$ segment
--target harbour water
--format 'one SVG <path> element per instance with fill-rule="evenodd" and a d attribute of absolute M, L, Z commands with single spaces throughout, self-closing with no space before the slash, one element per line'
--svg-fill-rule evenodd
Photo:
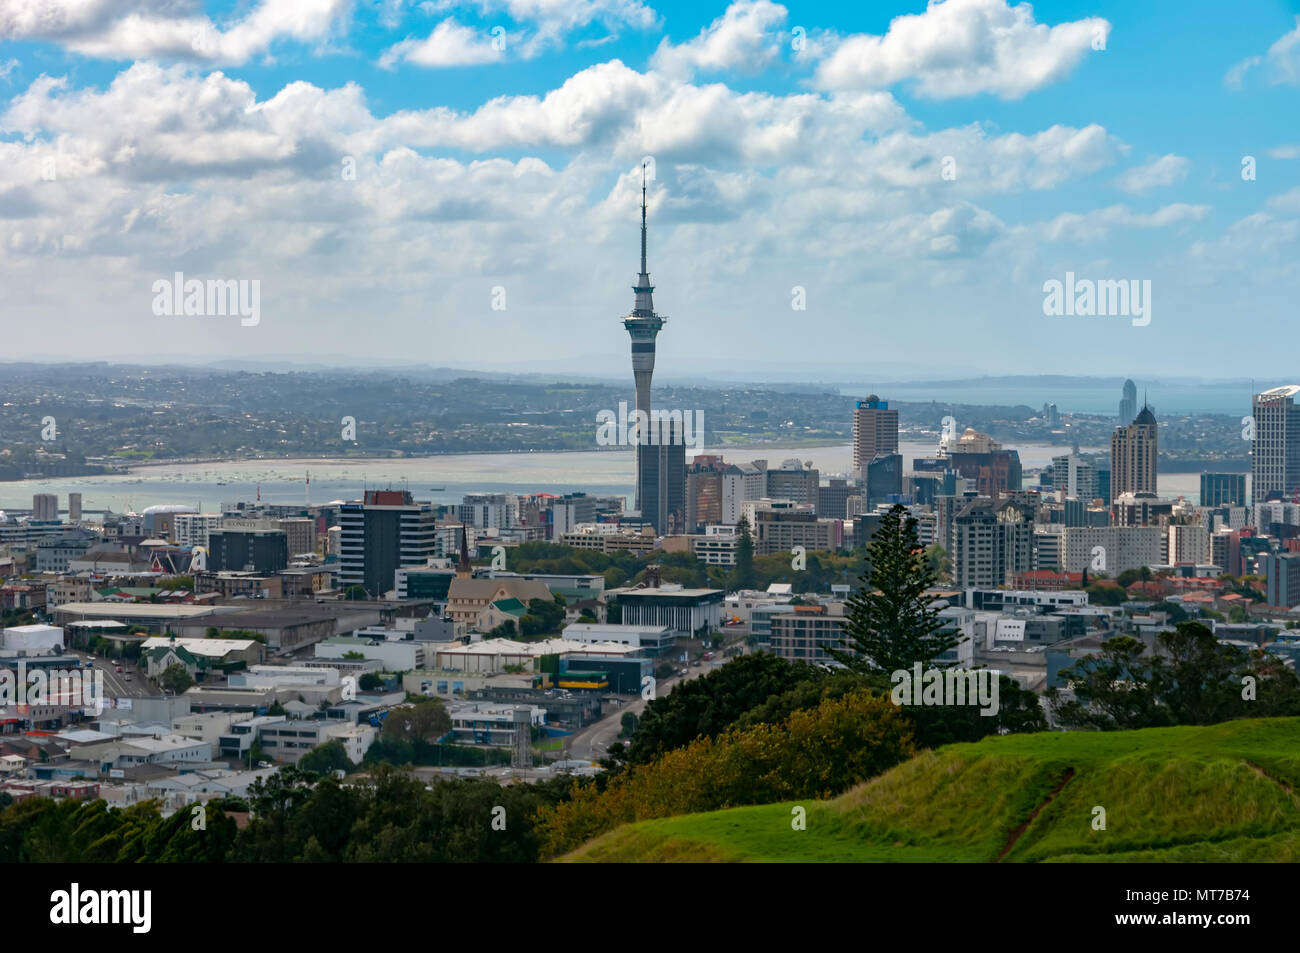
<path fill-rule="evenodd" d="M 34 493 L 57 493 L 60 507 L 66 509 L 68 492 L 81 492 L 84 511 L 138 512 L 151 504 L 191 504 L 206 512 L 216 512 L 222 502 L 260 500 L 280 504 L 356 499 L 368 488 L 408 489 L 417 500 L 456 504 L 469 492 L 584 492 L 595 495 L 632 495 L 633 450 L 620 448 L 600 451 L 466 454 L 400 459 L 277 460 L 140 466 L 123 475 L 0 482 L 0 509 L 30 509 Z M 815 447 L 704 448 L 706 453 L 721 453 L 732 463 L 764 458 L 772 468 L 791 458 L 813 462 L 823 476 L 850 471 L 853 462 L 850 444 Z M 1196 500 L 1199 487 L 1198 473 L 1162 475 L 1159 486 L 1161 495 Z M 1040 444 L 1016 445 L 1024 469 L 1038 469 L 1069 448 Z M 906 460 L 935 453 L 935 443 L 903 441 L 899 449 Z"/>

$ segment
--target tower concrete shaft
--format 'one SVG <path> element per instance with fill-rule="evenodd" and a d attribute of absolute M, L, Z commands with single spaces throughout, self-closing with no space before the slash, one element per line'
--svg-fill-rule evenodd
<path fill-rule="evenodd" d="M 667 319 L 655 313 L 653 303 L 653 288 L 648 271 L 647 256 L 646 194 L 645 168 L 643 164 L 643 181 L 641 211 L 641 267 L 634 287 L 635 299 L 633 312 L 624 318 L 623 323 L 630 336 L 633 372 L 636 392 L 636 409 L 644 413 L 643 420 L 651 420 L 651 387 L 655 363 L 656 337 Z M 636 480 L 635 503 L 637 510 L 657 524 L 659 462 L 655 447 L 645 444 L 639 432 L 636 447 Z"/>

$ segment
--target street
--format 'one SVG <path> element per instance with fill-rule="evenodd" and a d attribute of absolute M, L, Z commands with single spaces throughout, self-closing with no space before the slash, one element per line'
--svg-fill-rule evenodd
<path fill-rule="evenodd" d="M 96 671 L 102 673 L 104 684 L 104 692 L 107 697 L 118 698 L 128 698 L 145 697 L 153 693 L 151 685 L 139 669 L 124 660 L 120 663 L 123 670 L 121 674 L 115 673 L 113 661 L 96 656 L 93 662 L 89 663 Z M 88 658 L 87 653 L 75 650 L 67 650 L 65 654 L 85 660 Z M 133 677 L 129 683 L 124 679 L 128 674 Z"/>
<path fill-rule="evenodd" d="M 622 715 L 627 712 L 639 714 L 643 711 L 648 700 L 638 696 L 624 704 L 617 706 L 606 706 L 606 714 L 598 721 L 584 727 L 566 738 L 566 758 L 573 760 L 598 760 L 606 756 L 609 746 L 617 741 L 622 727 Z M 676 675 L 655 683 L 656 695 L 668 694 L 677 683 L 698 677 L 712 670 L 714 665 L 722 664 L 724 660 L 714 659 L 697 667 L 689 667 L 687 676 Z"/>

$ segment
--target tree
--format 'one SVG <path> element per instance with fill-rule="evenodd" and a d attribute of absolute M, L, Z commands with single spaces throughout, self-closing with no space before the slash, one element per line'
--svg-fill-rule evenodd
<path fill-rule="evenodd" d="M 950 557 L 944 548 L 935 542 L 925 549 L 925 554 L 936 579 L 950 579 L 952 566 Z"/>
<path fill-rule="evenodd" d="M 808 679 L 818 677 L 822 672 L 804 663 L 795 663 L 767 653 L 758 653 L 737 658 L 703 676 L 677 684 L 669 694 L 661 695 L 648 703 L 642 713 L 628 749 L 628 759 L 635 763 L 649 762 L 669 750 L 680 748 L 701 736 L 713 738 L 754 707 Z"/>
<path fill-rule="evenodd" d="M 361 689 L 365 691 L 372 691 L 384 688 L 384 680 L 377 674 L 373 672 L 366 672 L 361 675 L 358 684 Z"/>
<path fill-rule="evenodd" d="M 1129 569 L 1122 572 L 1118 575 L 1116 580 L 1119 585 L 1125 589 L 1137 582 L 1142 580 L 1141 574 L 1138 569 Z"/>
<path fill-rule="evenodd" d="M 334 739 L 310 750 L 298 761 L 298 768 L 319 775 L 331 775 L 338 770 L 349 772 L 355 769 L 355 765 L 351 762 L 341 741 Z"/>
<path fill-rule="evenodd" d="M 416 704 L 398 707 L 389 712 L 383 723 L 382 734 L 386 739 L 412 742 L 420 741 L 433 745 L 451 729 L 451 720 L 442 701 L 436 698 Z"/>
<path fill-rule="evenodd" d="M 1117 586 L 1097 584 L 1095 585 L 1085 585 L 1084 589 L 1089 594 L 1089 603 L 1092 605 L 1112 607 L 1121 605 L 1128 598 L 1124 589 Z"/>
<path fill-rule="evenodd" d="M 1079 660 L 1059 672 L 1059 677 L 1072 687 L 1074 698 L 1055 686 L 1046 693 L 1058 721 L 1063 727 L 1114 730 L 1177 724 L 1211 724 L 1237 718 L 1300 715 L 1300 680 L 1275 657 L 1259 650 L 1251 652 L 1220 642 L 1209 628 L 1198 622 L 1185 622 L 1157 636 L 1158 653 L 1146 653 L 1144 644 L 1126 635 L 1104 641 L 1100 653 Z"/>
<path fill-rule="evenodd" d="M 943 631 L 945 624 L 926 592 L 935 582 L 933 567 L 920 547 L 916 521 L 902 505 L 894 505 L 885 515 L 868 548 L 869 569 L 861 577 L 861 588 L 849 599 L 841 649 L 827 649 L 831 656 L 852 670 L 865 673 L 910 670 L 914 664 L 933 665 L 938 657 L 960 644 L 963 638 L 953 631 Z"/>
<path fill-rule="evenodd" d="M 1056 687 L 1049 689 L 1046 696 L 1059 722 L 1065 727 L 1105 729 L 1153 727 L 1171 724 L 1169 712 L 1161 707 L 1153 687 L 1149 659 L 1144 659 L 1145 647 L 1142 642 L 1130 636 L 1121 635 L 1106 640 L 1097 654 L 1089 656 L 1060 671 L 1059 678 L 1072 687 L 1075 698 L 1071 701 Z"/>
<path fill-rule="evenodd" d="M 735 565 L 731 580 L 731 587 L 737 591 L 754 588 L 755 582 L 754 559 L 754 548 L 748 520 L 743 515 L 737 525 L 737 534 L 739 538 L 737 543 L 735 557 Z"/>
<path fill-rule="evenodd" d="M 174 663 L 163 672 L 159 680 L 161 686 L 174 694 L 181 694 L 195 683 L 184 666 Z"/>

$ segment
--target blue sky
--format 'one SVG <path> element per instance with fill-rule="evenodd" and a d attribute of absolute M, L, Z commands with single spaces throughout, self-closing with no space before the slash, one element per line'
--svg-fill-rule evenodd
<path fill-rule="evenodd" d="M 659 347 L 659 378 L 723 371 L 756 379 L 1024 373 L 1290 378 L 1300 237 L 1300 3 L 1007 3 L 1003 0 L 946 0 L 942 3 L 662 3 L 651 0 L 249 0 L 205 4 L 183 0 L 27 0 L 0 6 L 0 273 L 10 359 L 291 358 L 303 361 L 424 364 L 618 375 L 628 356 L 619 317 L 631 306 L 640 157 L 652 156 L 650 261 L 658 308 L 671 316 Z M 153 283 L 182 271 L 187 278 L 259 280 L 262 314 L 254 327 L 223 316 L 163 316 L 151 310 Z M 1123 316 L 1044 316 L 1044 283 L 1070 272 L 1096 281 L 1151 280 L 1152 322 L 1139 326 Z"/>

